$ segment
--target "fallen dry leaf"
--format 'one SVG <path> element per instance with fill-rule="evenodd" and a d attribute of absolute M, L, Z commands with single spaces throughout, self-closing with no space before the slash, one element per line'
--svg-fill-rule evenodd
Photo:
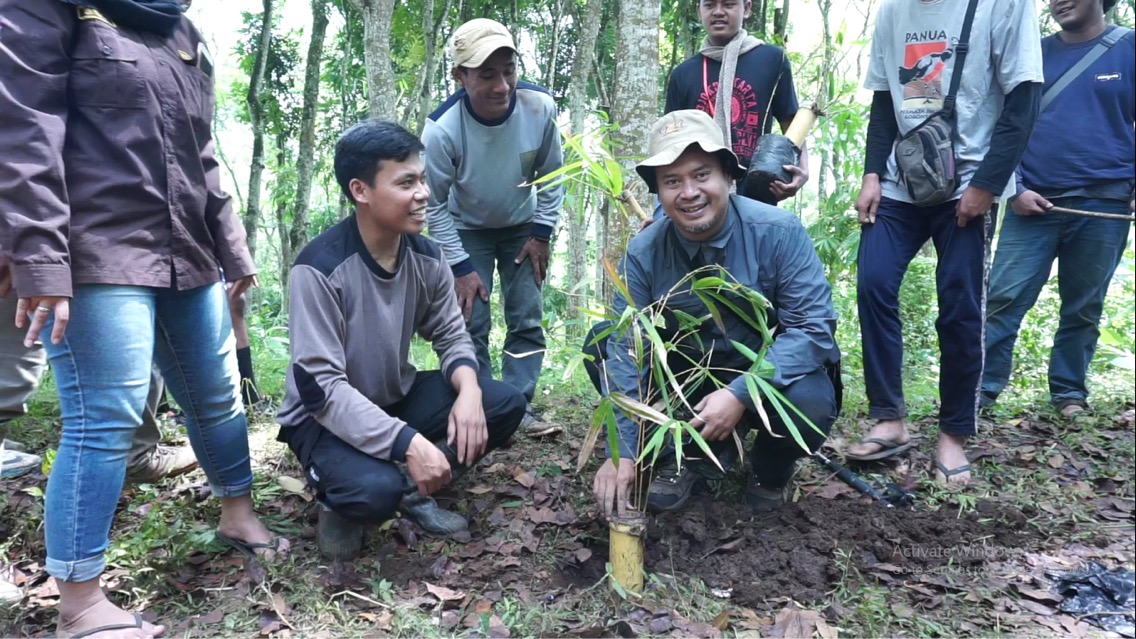
<path fill-rule="evenodd" d="M 822 639 L 838 639 L 839 633 L 837 629 L 830 626 L 822 617 L 816 621 L 817 632 Z"/>
<path fill-rule="evenodd" d="M 306 483 L 299 479 L 292 477 L 283 475 L 277 478 L 277 482 L 285 491 L 296 494 L 306 494 Z"/>
<path fill-rule="evenodd" d="M 461 591 L 457 591 L 441 586 L 437 586 L 426 582 L 425 585 L 428 592 L 436 597 L 442 602 L 453 601 L 459 601 L 465 597 L 465 593 Z"/>
<path fill-rule="evenodd" d="M 480 495 L 488 493 L 493 491 L 493 487 L 482 485 L 478 485 L 466 489 L 466 492 L 476 495 Z"/>
<path fill-rule="evenodd" d="M 1051 468 L 1056 469 L 1060 469 L 1064 465 L 1065 461 L 1064 456 L 1058 454 L 1049 458 L 1047 463 Z"/>
<path fill-rule="evenodd" d="M 729 627 L 730 611 L 728 608 L 725 608 L 711 621 L 711 625 L 721 631 L 725 631 Z"/>
<path fill-rule="evenodd" d="M 821 618 L 818 612 L 796 609 L 787 606 L 777 614 L 774 625 L 769 631 L 768 637 L 788 639 L 811 639 L 817 628 L 817 623 Z"/>
<path fill-rule="evenodd" d="M 535 482 L 535 475 L 530 471 L 522 471 L 519 467 L 514 475 L 514 480 L 526 488 L 531 488 Z"/>

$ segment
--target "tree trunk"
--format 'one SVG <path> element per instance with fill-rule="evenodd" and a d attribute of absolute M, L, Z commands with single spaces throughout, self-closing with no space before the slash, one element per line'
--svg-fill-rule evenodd
<path fill-rule="evenodd" d="M 248 197 L 243 221 L 247 237 L 246 241 L 251 255 L 255 258 L 258 232 L 262 215 L 260 208 L 260 198 L 263 172 L 265 167 L 264 156 L 264 107 L 260 96 L 271 40 L 273 17 L 273 0 L 263 0 L 263 14 L 261 18 L 261 27 L 246 99 L 249 111 L 250 126 L 253 134 L 253 144 L 249 178 Z"/>
<path fill-rule="evenodd" d="M 657 118 L 659 89 L 659 32 L 660 0 L 620 0 L 617 24 L 617 47 L 615 81 L 612 98 L 612 120 L 620 125 L 614 136 L 617 156 L 622 157 L 629 184 L 644 210 L 651 210 L 645 186 L 636 176 L 634 170 L 635 158 L 641 158 L 646 151 L 649 129 Z M 608 246 L 617 250 L 616 259 L 622 254 L 626 241 L 640 222 L 623 215 L 613 215 L 612 220 L 613 227 Z"/>
<path fill-rule="evenodd" d="M 291 251 L 287 220 L 288 204 L 286 197 L 275 198 L 275 219 L 278 237 L 278 244 L 280 248 L 279 273 L 283 304 L 283 308 L 288 308 L 288 285 L 290 269 L 294 260 L 294 255 Z M 287 161 L 287 134 L 283 132 L 278 132 L 275 137 L 277 167 L 283 167 Z"/>
<path fill-rule="evenodd" d="M 781 8 L 775 10 L 774 27 L 776 36 L 778 41 L 784 43 L 787 38 L 787 31 L 789 20 L 789 8 L 790 4 L 789 0 L 783 0 Z"/>
<path fill-rule="evenodd" d="M 578 135 L 584 131 L 587 108 L 587 89 L 593 55 L 599 30 L 603 6 L 601 0 L 587 0 L 586 6 L 576 17 L 576 24 L 580 25 L 568 92 L 571 133 Z M 582 319 L 581 309 L 587 305 L 587 288 L 579 285 L 587 280 L 587 259 L 588 207 L 595 203 L 590 198 L 586 197 L 576 203 L 576 209 L 567 211 L 568 246 L 569 260 L 568 264 L 569 300 L 570 319 Z M 578 329 L 574 332 L 579 336 L 583 331 Z"/>
<path fill-rule="evenodd" d="M 442 26 L 451 10 L 454 0 L 446 0 L 441 12 L 436 18 L 434 12 L 434 0 L 424 0 L 424 8 L 422 22 L 424 33 L 424 50 L 423 71 L 416 91 L 417 103 L 413 125 L 413 130 L 420 135 L 430 110 L 437 69 L 439 64 L 438 47 L 438 40 Z"/>
<path fill-rule="evenodd" d="M 362 15 L 364 26 L 364 54 L 368 83 L 368 104 L 371 117 L 398 120 L 396 79 L 392 65 L 390 42 L 391 21 L 396 0 L 352 0 L 353 4 Z"/>
<path fill-rule="evenodd" d="M 292 222 L 288 240 L 292 255 L 296 255 L 308 241 L 308 230 L 311 184 L 314 171 L 316 115 L 318 107 L 323 49 L 328 23 L 327 0 L 312 0 L 312 28 L 306 62 L 297 162 L 297 181 Z"/>
<path fill-rule="evenodd" d="M 555 0 L 552 10 L 552 22 L 551 26 L 552 34 L 552 39 L 545 72 L 544 85 L 549 91 L 555 93 L 554 89 L 560 41 L 560 25 L 562 21 L 564 10 L 564 2 L 573 0 Z"/>

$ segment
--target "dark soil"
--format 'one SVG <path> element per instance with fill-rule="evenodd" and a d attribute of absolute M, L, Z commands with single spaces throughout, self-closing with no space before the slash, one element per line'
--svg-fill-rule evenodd
<path fill-rule="evenodd" d="M 733 600 L 742 605 L 761 607 L 766 601 L 789 593 L 801 603 L 820 599 L 842 578 L 838 549 L 858 570 L 886 564 L 896 573 L 928 573 L 951 565 L 953 575 L 976 571 L 981 565 L 1042 544 L 1041 535 L 1027 526 L 1026 514 L 989 503 L 980 503 L 975 513 L 956 518 L 946 513 L 915 510 L 890 510 L 871 503 L 839 499 L 807 499 L 771 514 L 757 514 L 735 504 L 704 500 L 682 511 L 657 517 L 648 531 L 647 552 L 648 570 L 694 574 L 714 588 L 733 589 Z"/>

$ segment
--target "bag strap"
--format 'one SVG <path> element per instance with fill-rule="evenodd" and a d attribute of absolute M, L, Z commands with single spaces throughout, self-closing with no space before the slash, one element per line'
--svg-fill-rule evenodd
<path fill-rule="evenodd" d="M 1043 113 L 1052 101 L 1090 66 L 1122 39 L 1133 32 L 1130 28 L 1115 26 L 1106 33 L 1098 44 L 1078 61 L 1075 65 L 1066 71 L 1042 96 L 1039 110 Z"/>
<path fill-rule="evenodd" d="M 949 116 L 953 116 L 957 94 L 964 71 L 965 60 L 969 49 L 969 39 L 976 11 L 978 0 L 969 0 L 959 40 L 955 47 L 955 63 L 952 70 L 948 93 L 944 100 L 943 110 Z"/>

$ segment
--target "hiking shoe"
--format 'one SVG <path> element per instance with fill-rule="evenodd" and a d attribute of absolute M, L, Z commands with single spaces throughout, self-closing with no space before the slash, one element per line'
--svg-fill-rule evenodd
<path fill-rule="evenodd" d="M 537 417 L 530 407 L 525 413 L 518 428 L 519 431 L 530 437 L 541 437 L 556 433 L 562 432 L 563 428 L 559 425 L 554 423 L 545 421 Z"/>
<path fill-rule="evenodd" d="M 321 503 L 317 527 L 317 545 L 322 557 L 334 561 L 346 561 L 354 559 L 360 554 L 364 539 L 365 527 L 340 515 Z"/>
<path fill-rule="evenodd" d="M 398 510 L 408 519 L 414 522 L 426 533 L 437 536 L 446 537 L 468 530 L 468 523 L 461 515 L 440 508 L 434 499 L 428 496 L 424 497 L 416 492 L 409 492 L 404 495 Z"/>
<path fill-rule="evenodd" d="M 39 456 L 13 450 L 6 449 L 0 449 L 0 478 L 5 479 L 21 476 L 39 467 L 41 461 Z"/>
<path fill-rule="evenodd" d="M 1059 411 L 1062 417 L 1069 418 L 1073 418 L 1087 411 L 1087 405 L 1083 400 L 1077 399 L 1068 399 L 1058 403 L 1056 407 Z"/>
<path fill-rule="evenodd" d="M 648 511 L 655 513 L 677 510 L 684 506 L 693 493 L 696 486 L 703 481 L 702 476 L 690 468 L 689 464 L 683 464 L 681 469 L 676 468 L 674 462 L 669 462 L 661 465 L 657 468 L 655 476 L 650 483 L 646 502 Z"/>
<path fill-rule="evenodd" d="M 744 497 L 746 504 L 758 512 L 766 513 L 778 510 L 788 501 L 791 482 L 782 488 L 774 488 L 764 487 L 757 483 L 756 477 L 751 475 L 748 481 Z"/>
<path fill-rule="evenodd" d="M 198 462 L 190 446 L 172 446 L 158 445 L 152 449 L 147 456 L 127 468 L 126 483 L 151 483 L 162 479 L 175 477 L 190 472 L 198 467 Z"/>

